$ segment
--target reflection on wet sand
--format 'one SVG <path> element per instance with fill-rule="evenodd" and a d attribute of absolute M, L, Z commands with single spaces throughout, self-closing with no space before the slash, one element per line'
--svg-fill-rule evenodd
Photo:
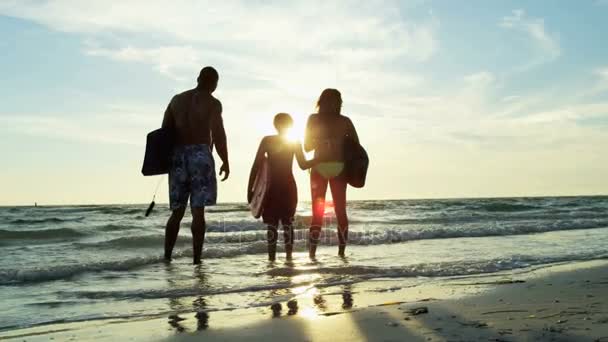
<path fill-rule="evenodd" d="M 287 306 L 289 310 L 288 313 L 288 315 L 293 315 L 297 314 L 299 308 L 298 303 L 296 299 L 294 299 L 289 301 L 288 300 Z"/>
<path fill-rule="evenodd" d="M 195 316 L 197 320 L 197 331 L 206 330 L 209 326 L 208 321 L 209 323 L 209 315 L 207 312 L 203 311 L 198 311 Z"/>
<path fill-rule="evenodd" d="M 280 317 L 282 309 L 282 307 L 281 303 L 275 303 L 271 305 L 271 310 L 274 318 L 275 317 Z"/>
<path fill-rule="evenodd" d="M 176 330 L 176 332 L 181 333 L 185 331 L 186 330 L 184 326 L 182 326 L 180 322 L 181 322 L 186 319 L 184 318 L 183 318 L 178 315 L 171 315 L 167 318 L 169 319 L 168 322 L 170 326 Z"/>
<path fill-rule="evenodd" d="M 314 306 L 315 305 L 319 310 L 320 311 L 326 311 L 327 309 L 327 303 L 326 301 L 321 294 L 318 294 L 313 297 Z"/>
<path fill-rule="evenodd" d="M 281 317 L 284 308 L 286 305 L 288 310 L 287 315 L 297 315 L 312 319 L 322 315 L 335 314 L 336 311 L 350 310 L 354 307 L 351 285 L 346 285 L 342 286 L 341 297 L 341 303 L 334 299 L 338 293 L 324 294 L 315 284 L 322 279 L 322 275 L 313 272 L 309 273 L 300 273 L 301 271 L 312 270 L 321 263 L 318 261 L 314 261 L 294 255 L 294 259 L 285 261 L 284 267 L 292 270 L 294 275 L 287 279 L 294 287 L 288 286 L 284 289 L 274 289 L 268 292 L 268 298 L 274 301 L 270 307 L 273 318 Z M 275 299 L 286 296 L 294 298 L 286 302 L 281 303 L 282 300 Z M 276 262 L 270 262 L 267 267 L 272 269 L 278 266 Z M 344 257 L 341 259 L 345 265 L 349 263 L 348 259 Z M 329 302 L 324 296 L 328 296 L 333 299 Z"/>
<path fill-rule="evenodd" d="M 354 305 L 353 293 L 350 285 L 343 285 L 340 293 L 333 293 L 324 295 L 320 289 L 315 286 L 314 280 L 321 276 L 315 274 L 305 274 L 296 276 L 290 279 L 294 282 L 297 278 L 298 283 L 308 280 L 312 282 L 306 285 L 295 287 L 289 289 L 291 293 L 296 298 L 289 300 L 286 304 L 288 309 L 287 316 L 298 315 L 310 319 L 314 319 L 320 316 L 334 315 L 345 310 L 351 310 Z M 281 316 L 284 305 L 280 302 L 275 302 L 270 307 L 272 313 L 272 317 L 276 318 Z M 341 301 L 336 300 L 338 294 L 340 295 Z M 273 291 L 270 291 L 270 298 L 273 298 Z M 336 298 L 329 300 L 325 297 Z"/>
<path fill-rule="evenodd" d="M 352 285 L 332 286 L 328 288 L 318 284 L 323 278 L 322 274 L 312 272 L 308 273 L 298 273 L 298 271 L 315 269 L 310 262 L 300 262 L 296 259 L 285 264 L 294 269 L 294 275 L 288 278 L 289 284 L 267 291 L 259 292 L 258 297 L 260 303 L 271 312 L 270 318 L 285 318 L 296 316 L 311 322 L 324 316 L 332 316 L 353 309 L 354 303 Z M 178 334 L 187 334 L 199 331 L 210 329 L 209 298 L 206 294 L 209 289 L 209 279 L 210 275 L 204 265 L 195 268 L 189 272 L 171 265 L 166 266 L 168 289 L 183 287 L 185 281 L 194 291 L 194 296 L 168 298 L 168 306 L 171 313 L 168 317 L 168 323 L 171 330 Z M 219 321 L 212 328 L 233 327 L 235 322 L 229 323 L 220 318 L 229 315 L 229 311 L 220 311 L 213 314 Z M 275 267 L 276 263 L 268 266 Z M 252 312 L 257 309 L 251 307 Z M 284 281 L 283 278 L 277 281 Z"/>
<path fill-rule="evenodd" d="M 346 310 L 352 309 L 354 302 L 353 298 L 352 293 L 351 285 L 345 285 L 344 287 L 343 285 L 342 297 L 343 301 L 342 308 Z"/>
<path fill-rule="evenodd" d="M 175 313 L 168 316 L 168 324 L 178 333 L 182 333 L 188 331 L 184 324 L 187 319 L 180 316 L 179 312 L 188 311 L 193 311 L 197 314 L 194 315 L 196 322 L 196 331 L 206 330 L 209 326 L 209 313 L 206 311 L 208 306 L 204 295 L 197 295 L 190 305 L 185 304 L 178 298 L 168 298 L 168 308 Z M 193 278 L 195 282 L 192 287 L 203 293 L 208 287 L 208 275 L 205 271 L 204 266 L 198 265 L 194 270 Z M 179 281 L 179 273 L 173 264 L 167 264 L 165 268 L 167 275 L 168 288 L 176 288 Z"/>

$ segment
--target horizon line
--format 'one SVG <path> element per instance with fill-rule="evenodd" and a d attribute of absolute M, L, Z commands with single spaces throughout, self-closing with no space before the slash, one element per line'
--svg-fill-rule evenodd
<path fill-rule="evenodd" d="M 608 197 L 608 194 L 585 194 L 583 195 L 548 195 L 504 196 L 498 196 L 490 197 L 486 196 L 476 197 L 430 197 L 408 198 L 397 198 L 375 199 L 366 199 L 348 200 L 348 202 L 390 201 L 404 201 L 427 200 L 472 200 L 495 199 L 514 199 L 537 198 L 566 198 L 589 197 Z M 53 203 L 49 204 L 38 204 L 38 207 L 80 206 L 97 206 L 142 205 L 149 205 L 149 202 L 143 202 L 139 203 L 82 203 L 60 204 Z M 15 207 L 35 207 L 35 204 L 1 204 L 0 208 Z M 248 204 L 245 202 L 228 201 L 224 202 L 219 202 L 214 206 L 226 204 Z M 170 204 L 167 202 L 154 202 L 157 204 Z M 312 201 L 307 200 L 300 202 L 309 203 Z"/>

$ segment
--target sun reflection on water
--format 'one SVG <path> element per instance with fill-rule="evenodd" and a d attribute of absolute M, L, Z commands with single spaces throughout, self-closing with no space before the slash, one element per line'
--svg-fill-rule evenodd
<path fill-rule="evenodd" d="M 301 274 L 293 277 L 292 280 L 295 283 L 307 283 L 304 285 L 295 287 L 290 290 L 296 296 L 299 306 L 297 313 L 298 315 L 307 319 L 315 319 L 319 317 L 319 313 L 316 307 L 313 305 L 315 297 L 319 295 L 320 291 L 315 285 L 315 282 L 321 278 L 321 274 Z"/>
<path fill-rule="evenodd" d="M 315 308 L 308 306 L 303 308 L 298 311 L 298 315 L 308 319 L 315 319 L 319 318 L 319 316 L 318 312 Z"/>

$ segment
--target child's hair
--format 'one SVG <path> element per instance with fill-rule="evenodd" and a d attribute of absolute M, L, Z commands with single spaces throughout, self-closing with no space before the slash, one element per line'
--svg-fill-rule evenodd
<path fill-rule="evenodd" d="M 293 124 L 293 120 L 291 116 L 289 114 L 285 113 L 277 113 L 279 114 L 275 115 L 274 120 L 273 122 L 274 126 L 277 130 L 281 128 L 288 128 L 292 126 Z"/>

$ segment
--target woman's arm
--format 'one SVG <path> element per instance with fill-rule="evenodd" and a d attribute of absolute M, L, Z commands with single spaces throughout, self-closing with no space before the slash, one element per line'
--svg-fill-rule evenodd
<path fill-rule="evenodd" d="M 355 127 L 350 118 L 347 117 L 347 132 L 346 134 L 353 138 L 356 143 L 358 144 L 360 143 L 359 140 L 358 135 L 356 131 Z"/>
<path fill-rule="evenodd" d="M 260 144 L 253 163 L 250 173 L 247 190 L 247 199 L 248 203 L 251 203 L 253 191 L 253 187 L 259 166 L 263 160 L 265 156 L 266 150 L 266 138 L 263 138 Z"/>
<path fill-rule="evenodd" d="M 302 146 L 300 142 L 295 142 L 294 145 L 294 152 L 297 162 L 299 166 L 302 170 L 306 170 L 316 165 L 317 161 L 315 160 L 317 159 L 307 160 L 302 149 Z"/>

